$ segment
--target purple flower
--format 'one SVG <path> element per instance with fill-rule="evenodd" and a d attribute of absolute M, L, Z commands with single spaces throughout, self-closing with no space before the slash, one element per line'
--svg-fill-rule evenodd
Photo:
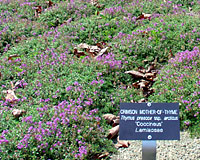
<path fill-rule="evenodd" d="M 18 144 L 17 148 L 20 149 L 24 148 L 24 145 L 20 144 Z"/>
<path fill-rule="evenodd" d="M 85 104 L 89 106 L 89 105 L 93 104 L 89 101 L 85 101 Z"/>
<path fill-rule="evenodd" d="M 28 132 L 31 132 L 34 127 L 32 125 L 30 128 L 29 126 Z"/>
<path fill-rule="evenodd" d="M 191 123 L 188 121 L 184 121 L 184 124 L 189 125 Z"/>
<path fill-rule="evenodd" d="M 90 83 L 90 85 L 97 84 L 98 84 L 98 81 L 94 80 Z"/>
<path fill-rule="evenodd" d="M 79 152 L 81 155 L 82 158 L 82 155 L 87 155 L 87 147 L 86 146 L 83 146 L 79 147 Z"/>
<path fill-rule="evenodd" d="M 57 95 L 53 95 L 52 98 L 57 98 Z"/>
<path fill-rule="evenodd" d="M 72 86 L 68 86 L 66 89 L 66 91 L 68 91 L 72 90 Z"/>
<path fill-rule="evenodd" d="M 104 82 L 104 80 L 102 79 L 99 81 L 102 85 Z"/>
<path fill-rule="evenodd" d="M 29 117 L 24 117 L 22 120 L 22 122 L 28 122 L 32 123 L 32 116 L 27 116 Z"/>
<path fill-rule="evenodd" d="M 5 143 L 9 143 L 9 141 L 5 139 L 0 139 L 0 144 Z"/>
<path fill-rule="evenodd" d="M 81 27 L 81 30 L 84 31 L 86 29 L 83 27 Z"/>
<path fill-rule="evenodd" d="M 76 80 L 74 83 L 75 86 L 78 86 L 79 84 Z"/>

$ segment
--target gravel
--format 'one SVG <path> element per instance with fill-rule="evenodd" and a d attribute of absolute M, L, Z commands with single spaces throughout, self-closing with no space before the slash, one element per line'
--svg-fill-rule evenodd
<path fill-rule="evenodd" d="M 189 134 L 190 133 L 183 131 L 185 132 L 180 132 L 180 141 L 176 140 L 157 140 L 156 143 L 156 159 L 159 160 L 200 160 L 200 138 L 191 138 Z M 112 156 L 111 160 L 142 160 L 142 141 L 137 140 L 139 141 L 133 140 L 135 141 L 128 141 L 130 142 L 130 146 L 127 148 L 119 148 L 117 154 Z"/>

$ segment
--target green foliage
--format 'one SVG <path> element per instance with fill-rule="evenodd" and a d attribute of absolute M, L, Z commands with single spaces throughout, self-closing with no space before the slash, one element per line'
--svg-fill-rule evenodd
<path fill-rule="evenodd" d="M 32 0 L 28 2 L 22 1 L 0 1 L 0 50 L 1 54 L 0 67 L 0 135 L 0 159 L 91 159 L 105 152 L 115 152 L 112 141 L 105 138 L 107 131 L 110 127 L 101 117 L 106 113 L 119 114 L 119 103 L 137 101 L 143 98 L 142 93 L 131 86 L 136 80 L 123 72 L 143 66 L 147 68 L 151 62 L 157 60 L 156 67 L 162 66 L 158 79 L 154 84 L 155 94 L 150 96 L 148 100 L 155 102 L 180 102 L 181 129 L 189 129 L 193 135 L 199 133 L 199 82 L 199 52 L 195 46 L 199 46 L 199 20 L 197 14 L 199 10 L 199 1 L 168 1 L 164 4 L 163 0 L 153 1 L 123 0 L 119 1 L 113 0 L 99 0 L 98 4 L 105 7 L 98 7 L 85 0 L 64 1 L 58 0 L 52 0 L 53 6 L 49 7 L 45 0 L 37 1 Z M 86 54 L 78 59 L 74 54 L 74 48 L 81 43 L 92 45 L 104 41 L 109 47 L 108 52 L 94 59 Z M 18 84 L 15 88 L 15 94 L 19 100 L 11 101 L 5 99 L 6 93 L 1 92 L 11 89 L 11 81 Z M 13 109 L 25 110 L 26 113 L 16 118 L 11 114 Z M 150 19 L 142 19 L 138 18 L 143 13 L 152 14 Z M 35 17 L 35 10 L 37 6 L 42 6 L 42 13 Z M 167 61 L 176 54 L 175 61 Z M 16 54 L 18 57 L 9 57 Z M 179 58 L 184 60 L 179 62 Z"/>
<path fill-rule="evenodd" d="M 165 65 L 161 70 L 157 80 L 153 87 L 156 89 L 155 94 L 149 97 L 149 100 L 153 102 L 168 102 L 166 103 L 175 102 L 179 102 L 180 106 L 180 111 L 181 129 L 189 129 L 193 135 L 198 135 L 199 130 L 200 106 L 200 79 L 199 75 L 200 71 L 199 69 L 200 65 L 199 56 L 200 58 L 200 53 L 198 48 L 194 48 L 194 50 L 190 52 L 188 51 L 177 53 L 175 57 L 169 61 L 169 64 Z"/>

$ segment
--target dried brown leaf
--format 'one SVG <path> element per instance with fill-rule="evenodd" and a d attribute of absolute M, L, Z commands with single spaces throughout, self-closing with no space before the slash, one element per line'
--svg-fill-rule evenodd
<path fill-rule="evenodd" d="M 19 55 L 15 54 L 14 55 L 10 55 L 8 58 L 8 60 L 12 60 L 12 58 L 21 57 Z"/>
<path fill-rule="evenodd" d="M 140 66 L 139 68 L 138 66 L 138 71 L 145 74 L 146 73 L 146 69 L 144 67 Z"/>
<path fill-rule="evenodd" d="M 145 76 L 143 73 L 133 70 L 129 71 L 124 72 L 130 74 L 134 77 L 132 78 L 144 78 Z"/>
<path fill-rule="evenodd" d="M 95 57 L 96 55 L 96 53 L 95 52 L 91 52 L 89 48 L 85 50 L 87 51 L 86 52 L 90 55 L 88 56 Z"/>
<path fill-rule="evenodd" d="M 155 64 L 151 64 L 153 65 L 150 65 L 146 71 L 148 73 L 155 69 Z"/>
<path fill-rule="evenodd" d="M 99 43 L 97 43 L 96 46 L 97 46 L 101 49 L 103 49 L 104 48 L 101 42 Z"/>
<path fill-rule="evenodd" d="M 11 103 L 18 99 L 14 92 L 14 90 L 7 90 L 5 91 L 6 90 L 2 91 L 3 93 L 7 94 L 5 98 L 5 100 L 7 100 L 11 102 Z"/>
<path fill-rule="evenodd" d="M 46 1 L 46 2 L 48 5 L 48 7 L 52 7 L 53 6 L 53 2 L 51 1 Z"/>
<path fill-rule="evenodd" d="M 145 80 L 141 80 L 139 84 L 141 86 L 142 85 L 143 86 L 144 84 L 145 87 L 149 86 L 150 82 Z"/>
<path fill-rule="evenodd" d="M 95 59 L 104 54 L 105 53 L 107 53 L 107 49 L 110 47 L 105 47 L 107 48 L 102 49 L 95 58 Z"/>
<path fill-rule="evenodd" d="M 137 89 L 141 88 L 140 87 L 139 82 L 136 82 L 132 84 L 133 87 Z"/>
<path fill-rule="evenodd" d="M 143 98 L 144 99 L 139 100 L 138 103 L 142 103 L 147 101 Z"/>
<path fill-rule="evenodd" d="M 104 114 L 103 117 L 106 121 L 107 119 L 107 121 L 109 124 L 113 122 L 114 119 L 115 121 L 116 117 L 116 116 L 112 114 Z"/>
<path fill-rule="evenodd" d="M 123 147 L 128 148 L 130 144 L 130 142 L 129 141 L 119 140 L 119 135 L 117 138 L 117 142 L 118 142 L 115 146 L 116 148 Z"/>
<path fill-rule="evenodd" d="M 39 14 L 43 13 L 42 12 L 42 6 L 36 6 L 35 9 L 35 17 L 39 17 Z"/>
<path fill-rule="evenodd" d="M 170 49 L 168 57 L 168 59 L 171 59 L 173 56 L 174 58 L 174 56 L 171 49 Z"/>
<path fill-rule="evenodd" d="M 10 83 L 12 89 L 14 89 L 14 85 L 12 81 Z"/>
<path fill-rule="evenodd" d="M 150 90 L 149 88 L 150 94 L 151 94 L 155 92 L 155 90 L 156 89 L 152 88 Z"/>
<path fill-rule="evenodd" d="M 136 101 L 135 100 L 131 100 L 131 103 L 136 103 Z"/>
<path fill-rule="evenodd" d="M 150 81 L 154 81 L 153 80 L 155 77 L 154 73 L 146 73 L 145 76 L 146 79 Z"/>
<path fill-rule="evenodd" d="M 87 49 L 91 47 L 89 45 L 85 43 L 82 43 L 77 46 L 77 47 L 83 49 Z"/>
<path fill-rule="evenodd" d="M 141 88 L 147 87 L 148 86 L 145 84 L 148 84 L 143 81 L 138 84 L 140 87 Z"/>
<path fill-rule="evenodd" d="M 142 13 L 142 15 L 141 15 L 137 18 L 136 19 L 136 20 L 147 19 L 151 20 L 151 16 L 153 15 L 150 14 Z"/>
<path fill-rule="evenodd" d="M 21 116 L 25 113 L 27 112 L 24 110 L 15 109 L 12 111 L 12 115 L 16 118 L 20 117 Z"/>
<path fill-rule="evenodd" d="M 116 126 L 109 130 L 109 133 L 107 137 L 108 139 L 112 139 L 114 137 L 118 135 L 119 129 L 119 125 Z"/>
<path fill-rule="evenodd" d="M 78 51 L 77 48 L 74 48 L 74 54 L 79 58 L 81 56 L 85 56 L 85 53 L 81 51 Z"/>
<path fill-rule="evenodd" d="M 98 0 L 92 0 L 90 1 L 91 5 L 95 6 L 98 5 Z"/>
<path fill-rule="evenodd" d="M 107 43 L 103 41 L 101 42 L 100 43 L 105 46 L 106 44 L 107 46 Z"/>
<path fill-rule="evenodd" d="M 91 46 L 90 48 L 90 52 L 100 52 L 101 49 L 97 46 Z"/>
<path fill-rule="evenodd" d="M 96 5 L 97 8 L 101 9 L 106 5 L 102 4 L 100 5 L 99 3 L 98 5 Z"/>
<path fill-rule="evenodd" d="M 145 59 L 141 62 L 146 63 L 150 60 L 146 59 Z"/>
<path fill-rule="evenodd" d="M 119 125 L 120 119 L 117 119 L 113 120 L 112 128 L 113 127 L 114 127 L 118 125 Z"/>
<path fill-rule="evenodd" d="M 101 159 L 107 157 L 109 154 L 109 152 L 104 152 L 106 153 L 103 153 L 97 156 L 97 159 Z"/>

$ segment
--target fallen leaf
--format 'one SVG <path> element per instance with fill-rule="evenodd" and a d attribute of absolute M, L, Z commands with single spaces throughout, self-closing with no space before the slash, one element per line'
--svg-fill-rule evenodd
<path fill-rule="evenodd" d="M 27 112 L 24 110 L 15 109 L 12 111 L 12 115 L 16 118 L 20 117 L 21 116 L 25 113 Z"/>
<path fill-rule="evenodd" d="M 138 66 L 138 71 L 142 73 L 146 73 L 146 71 L 144 67 L 140 66 L 139 68 Z"/>
<path fill-rule="evenodd" d="M 53 6 L 53 2 L 51 1 L 46 1 L 46 2 L 48 5 L 48 7 L 52 7 Z"/>
<path fill-rule="evenodd" d="M 97 156 L 97 159 L 101 159 L 107 157 L 109 154 L 109 152 L 104 152 L 106 153 L 103 153 Z"/>
<path fill-rule="evenodd" d="M 90 48 L 90 52 L 99 52 L 100 50 L 101 49 L 97 46 L 91 46 Z"/>
<path fill-rule="evenodd" d="M 102 3 L 101 6 L 98 2 L 98 0 L 92 0 L 90 1 L 91 5 L 96 6 L 98 8 L 103 8 L 104 6 Z"/>
<path fill-rule="evenodd" d="M 132 85 L 134 88 L 139 89 L 140 88 L 139 81 L 132 84 Z"/>
<path fill-rule="evenodd" d="M 148 73 L 155 69 L 155 64 L 151 64 L 153 65 L 150 65 L 146 71 Z"/>
<path fill-rule="evenodd" d="M 87 49 L 86 50 L 86 51 L 90 57 L 95 57 L 96 55 L 96 53 L 95 52 L 91 52 L 89 48 Z"/>
<path fill-rule="evenodd" d="M 108 45 L 104 42 L 100 42 L 95 45 L 91 46 L 85 43 L 82 43 L 77 46 L 77 48 L 74 48 L 74 54 L 78 56 L 79 57 L 83 55 L 85 55 L 85 53 L 84 52 L 86 52 L 87 52 L 89 56 L 93 57 L 95 59 L 100 56 L 106 53 L 107 53 L 108 48 L 112 48 L 109 46 L 110 47 L 105 47 L 105 45 Z M 83 52 L 81 51 L 77 50 L 79 49 L 83 49 L 85 51 Z"/>
<path fill-rule="evenodd" d="M 36 6 L 35 9 L 35 17 L 39 17 L 39 14 L 43 13 L 42 12 L 42 6 Z"/>
<path fill-rule="evenodd" d="M 119 140 L 119 135 L 117 138 L 117 142 L 118 142 L 115 146 L 116 148 L 123 147 L 128 148 L 130 144 L 130 142 L 129 141 Z"/>
<path fill-rule="evenodd" d="M 152 80 L 156 77 L 154 73 L 146 73 L 145 76 L 146 79 L 150 81 L 154 81 Z"/>
<path fill-rule="evenodd" d="M 114 122 L 112 121 L 116 119 L 116 116 L 112 114 L 104 114 L 103 117 L 106 121 L 107 119 L 107 121 L 110 125 L 111 122 Z"/>
<path fill-rule="evenodd" d="M 90 1 L 91 5 L 95 6 L 98 5 L 98 0 L 92 0 Z"/>
<path fill-rule="evenodd" d="M 14 90 L 7 90 L 5 91 L 1 91 L 6 94 L 7 94 L 5 98 L 5 100 L 10 101 L 12 103 L 18 99 L 14 92 Z"/>
<path fill-rule="evenodd" d="M 135 100 L 131 100 L 131 103 L 136 103 L 136 101 Z"/>
<path fill-rule="evenodd" d="M 114 137 L 118 135 L 119 129 L 119 125 L 116 126 L 109 130 L 109 133 L 107 137 L 108 139 L 112 139 Z"/>
<path fill-rule="evenodd" d="M 142 37 L 144 37 L 148 35 L 148 32 L 147 31 L 143 31 L 142 33 Z"/>
<path fill-rule="evenodd" d="M 114 127 L 118 125 L 119 125 L 120 119 L 117 119 L 113 120 L 112 128 L 113 127 Z"/>
<path fill-rule="evenodd" d="M 63 24 L 67 24 L 72 23 L 70 22 L 74 19 L 72 18 L 67 19 L 69 20 L 63 21 Z"/>
<path fill-rule="evenodd" d="M 36 6 L 36 11 L 39 13 L 43 12 L 42 11 L 42 6 Z"/>
<path fill-rule="evenodd" d="M 101 4 L 97 4 L 96 7 L 100 9 L 101 9 L 106 5 L 103 4 L 99 5 Z"/>
<path fill-rule="evenodd" d="M 77 46 L 77 47 L 82 49 L 86 49 L 91 47 L 89 45 L 85 43 L 82 43 Z"/>
<path fill-rule="evenodd" d="M 101 43 L 97 43 L 96 46 L 97 46 L 101 49 L 103 49 L 104 48 L 102 43 L 100 42 Z"/>
<path fill-rule="evenodd" d="M 14 85 L 12 81 L 10 83 L 12 89 L 14 89 L 15 86 Z"/>
<path fill-rule="evenodd" d="M 106 44 L 107 46 L 107 43 L 103 41 L 101 42 L 100 43 L 105 46 Z"/>
<path fill-rule="evenodd" d="M 149 88 L 150 94 L 151 94 L 155 92 L 155 90 L 156 89 L 152 88 L 150 90 Z"/>
<path fill-rule="evenodd" d="M 110 47 L 105 47 L 107 48 L 102 49 L 99 53 L 95 58 L 95 59 L 104 54 L 105 53 L 107 53 L 107 49 Z"/>
<path fill-rule="evenodd" d="M 139 83 L 138 84 L 140 87 L 141 88 L 147 87 L 149 83 L 147 82 L 149 81 L 142 81 Z"/>
<path fill-rule="evenodd" d="M 144 99 L 139 100 L 138 103 L 142 103 L 147 101 L 143 98 Z"/>
<path fill-rule="evenodd" d="M 145 76 L 143 73 L 133 70 L 129 71 L 124 72 L 130 74 L 135 78 L 144 78 Z"/>
<path fill-rule="evenodd" d="M 78 51 L 77 48 L 74 48 L 74 53 L 79 59 L 81 55 L 82 56 L 85 56 L 85 53 L 81 51 Z"/>
<path fill-rule="evenodd" d="M 10 55 L 8 58 L 8 60 L 12 60 L 12 58 L 21 57 L 19 55 L 15 54 L 14 55 Z"/>
<path fill-rule="evenodd" d="M 151 16 L 153 15 L 150 14 L 142 13 L 142 15 L 141 15 L 137 18 L 136 19 L 136 20 L 147 19 L 151 20 Z"/>
<path fill-rule="evenodd" d="M 144 88 L 143 89 L 143 96 L 146 97 L 147 97 L 154 92 L 154 89 Z"/>
<path fill-rule="evenodd" d="M 171 59 L 173 56 L 172 50 L 170 49 L 168 57 L 168 59 Z"/>

